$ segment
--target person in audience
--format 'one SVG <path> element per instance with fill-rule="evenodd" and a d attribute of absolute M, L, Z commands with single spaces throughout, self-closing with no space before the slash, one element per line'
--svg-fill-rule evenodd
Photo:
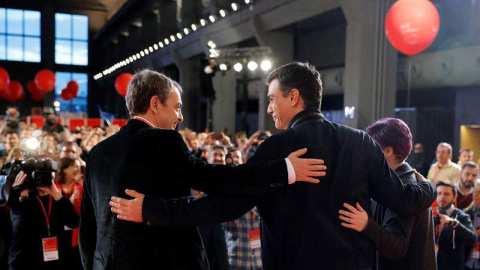
<path fill-rule="evenodd" d="M 463 148 L 459 150 L 458 162 L 456 163 L 461 167 L 462 167 L 464 163 L 468 162 L 473 160 L 474 155 L 474 151 L 468 148 Z"/>
<path fill-rule="evenodd" d="M 62 194 L 65 197 L 71 202 L 77 215 L 80 215 L 80 206 L 83 190 L 83 186 L 81 180 L 80 165 L 78 160 L 74 157 L 66 156 L 59 159 L 57 166 L 58 169 L 55 175 L 55 183 L 58 189 Z M 65 227 L 64 236 L 65 239 L 70 239 L 68 246 L 70 247 L 66 255 L 70 264 L 71 269 L 82 269 L 79 249 L 78 244 L 78 228 Z"/>
<path fill-rule="evenodd" d="M 457 192 L 456 207 L 460 209 L 464 209 L 470 205 L 472 201 L 472 197 L 474 189 L 473 186 L 478 177 L 478 172 L 479 170 L 476 164 L 472 162 L 467 162 L 462 165 L 460 181 L 455 185 Z"/>
<path fill-rule="evenodd" d="M 413 152 L 410 155 L 407 160 L 407 163 L 411 165 L 411 167 L 415 169 L 421 174 L 424 176 L 427 176 L 430 166 L 430 162 L 428 162 L 425 152 L 423 144 L 419 143 L 415 143 L 413 148 Z"/>
<path fill-rule="evenodd" d="M 461 210 L 455 207 L 454 204 L 457 194 L 454 184 L 447 180 L 440 180 L 436 182 L 437 194 L 437 206 L 434 212 L 435 234 L 437 254 L 437 262 L 438 270 L 464 270 L 465 254 L 470 252 L 469 248 L 476 242 L 476 234 L 472 223 L 470 217 Z"/>
<path fill-rule="evenodd" d="M 475 231 L 476 235 L 476 240 L 471 249 L 470 253 L 467 252 L 466 257 L 465 266 L 465 270 L 480 270 L 480 211 L 480 180 L 475 180 L 473 195 L 473 200 L 470 206 L 465 209 L 465 213 L 468 214 L 474 226 Z"/>
<path fill-rule="evenodd" d="M 444 180 L 448 180 L 455 184 L 459 181 L 461 168 L 456 164 L 451 161 L 452 155 L 452 149 L 451 145 L 445 142 L 442 142 L 437 146 L 436 155 L 437 162 L 432 165 L 428 173 L 427 178 L 434 183 L 440 179 Z"/>
<path fill-rule="evenodd" d="M 71 241 L 63 236 L 65 226 L 72 228 L 78 227 L 79 221 L 79 216 L 75 211 L 71 202 L 66 198 L 62 194 L 57 188 L 52 179 L 51 185 L 44 187 L 36 187 L 32 193 L 27 189 L 21 188 L 26 180 L 27 175 L 22 171 L 16 176 L 13 186 L 9 201 L 11 221 L 13 230 L 12 241 L 9 253 L 9 270 L 16 270 L 34 269 L 43 270 L 58 270 L 71 269 L 67 254 L 70 248 L 67 244 Z M 20 188 L 18 191 L 15 187 Z"/>

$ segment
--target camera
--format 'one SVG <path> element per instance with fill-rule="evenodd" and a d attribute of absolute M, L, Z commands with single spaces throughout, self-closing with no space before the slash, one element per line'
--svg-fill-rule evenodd
<path fill-rule="evenodd" d="M 57 172 L 57 163 L 54 161 L 48 158 L 43 159 L 38 161 L 32 158 L 25 160 L 17 160 L 10 163 L 4 165 L 2 169 L 1 174 L 8 175 L 7 178 L 14 179 L 19 172 L 22 171 L 27 175 L 25 182 L 21 185 L 12 188 L 15 190 L 20 191 L 27 189 L 31 191 L 36 191 L 36 187 L 46 187 L 52 185 L 52 172 Z"/>

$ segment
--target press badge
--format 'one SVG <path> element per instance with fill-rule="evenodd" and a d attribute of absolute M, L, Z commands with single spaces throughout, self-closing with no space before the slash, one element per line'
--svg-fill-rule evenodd
<path fill-rule="evenodd" d="M 472 249 L 470 256 L 470 258 L 475 259 L 480 259 L 480 242 L 475 242 Z"/>
<path fill-rule="evenodd" d="M 45 262 L 50 261 L 58 260 L 59 259 L 58 246 L 57 237 L 50 237 L 48 238 L 43 238 L 42 240 L 43 254 L 44 260 Z"/>
<path fill-rule="evenodd" d="M 251 249 L 261 248 L 260 235 L 260 230 L 258 229 L 254 230 L 250 230 L 249 233 L 249 237 Z"/>

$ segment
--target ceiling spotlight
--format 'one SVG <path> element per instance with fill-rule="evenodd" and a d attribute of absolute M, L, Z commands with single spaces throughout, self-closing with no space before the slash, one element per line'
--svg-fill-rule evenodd
<path fill-rule="evenodd" d="M 129 57 L 130 62 L 133 62 L 133 57 Z"/>
<path fill-rule="evenodd" d="M 236 72 L 238 72 L 242 71 L 243 67 L 244 66 L 240 63 L 236 63 L 233 67 Z"/>
<path fill-rule="evenodd" d="M 130 62 L 130 60 L 128 59 L 126 59 L 126 64 L 129 64 Z"/>
<path fill-rule="evenodd" d="M 215 17 L 212 15 L 211 16 L 210 14 L 209 19 L 213 24 L 215 21 Z"/>
<path fill-rule="evenodd" d="M 159 44 L 160 48 L 163 48 L 164 46 L 162 42 L 157 43 Z"/>
<path fill-rule="evenodd" d="M 214 43 L 212 40 L 210 40 L 207 42 L 207 46 L 211 48 L 211 49 L 215 49 L 216 47 L 215 41 Z"/>
<path fill-rule="evenodd" d="M 256 62 L 252 61 L 250 61 L 247 66 L 249 70 L 253 71 L 257 69 L 258 68 L 258 64 Z"/>
<path fill-rule="evenodd" d="M 147 56 L 149 54 L 149 50 L 148 49 L 144 49 L 144 52 Z"/>
<path fill-rule="evenodd" d="M 141 57 L 139 53 L 136 54 L 137 59 L 140 59 Z"/>
<path fill-rule="evenodd" d="M 137 59 L 136 55 L 133 55 L 133 60 L 136 61 Z"/>
<path fill-rule="evenodd" d="M 201 19 L 200 22 L 201 25 L 204 26 L 206 25 L 206 21 L 203 19 Z"/>
<path fill-rule="evenodd" d="M 179 33 L 177 33 L 177 37 L 178 39 L 182 39 L 182 35 Z"/>
<path fill-rule="evenodd" d="M 237 11 L 238 9 L 238 8 L 237 4 L 233 3 L 231 5 L 233 11 Z"/>
<path fill-rule="evenodd" d="M 226 71 L 228 68 L 227 64 L 223 63 L 222 62 L 219 66 L 219 69 L 223 71 Z"/>
<path fill-rule="evenodd" d="M 175 41 L 175 37 L 172 35 L 171 34 L 170 39 L 173 43 Z"/>
<path fill-rule="evenodd" d="M 144 57 L 145 55 L 143 51 L 140 52 L 141 57 Z"/>
<path fill-rule="evenodd" d="M 245 0 L 245 3 L 248 4 L 250 3 L 250 0 Z"/>
<path fill-rule="evenodd" d="M 191 27 L 193 31 L 196 31 L 197 30 L 197 26 L 194 24 L 192 24 Z"/>
<path fill-rule="evenodd" d="M 158 45 L 156 44 L 154 44 L 153 47 L 155 50 L 158 50 Z"/>
<path fill-rule="evenodd" d="M 186 28 L 184 28 L 184 32 L 186 36 L 187 35 L 189 34 L 189 30 Z"/>
<path fill-rule="evenodd" d="M 165 39 L 164 40 L 165 45 L 168 45 L 169 44 L 169 40 L 167 38 Z"/>
<path fill-rule="evenodd" d="M 208 65 L 204 68 L 204 72 L 207 74 L 209 74 L 213 73 L 213 68 L 209 65 Z"/>
<path fill-rule="evenodd" d="M 219 12 L 221 16 L 221 17 L 225 17 L 226 15 L 226 14 L 225 10 L 221 9 Z"/>
<path fill-rule="evenodd" d="M 272 65 L 271 61 L 267 60 L 263 60 L 260 65 L 260 66 L 263 71 L 267 71 L 271 69 Z"/>
<path fill-rule="evenodd" d="M 153 49 L 151 45 L 148 49 L 150 52 L 153 52 Z"/>
<path fill-rule="evenodd" d="M 58 101 L 54 101 L 54 106 L 56 107 L 60 106 L 60 102 Z M 98 74 L 97 73 L 97 75 L 98 75 Z"/>

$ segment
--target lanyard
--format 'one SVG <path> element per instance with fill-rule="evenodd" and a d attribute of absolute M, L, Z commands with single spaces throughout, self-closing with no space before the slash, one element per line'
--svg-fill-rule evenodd
<path fill-rule="evenodd" d="M 133 116 L 132 119 L 135 119 L 143 122 L 148 125 L 152 127 L 155 127 L 151 122 L 144 118 L 137 116 Z"/>
<path fill-rule="evenodd" d="M 52 200 L 52 196 L 49 196 L 49 206 L 48 215 L 47 213 L 43 203 L 39 197 L 40 196 L 36 196 L 36 197 L 40 204 L 42 208 L 46 222 L 48 230 L 48 234 L 50 237 L 51 233 L 50 228 L 50 224 L 49 217 L 51 213 Z"/>

